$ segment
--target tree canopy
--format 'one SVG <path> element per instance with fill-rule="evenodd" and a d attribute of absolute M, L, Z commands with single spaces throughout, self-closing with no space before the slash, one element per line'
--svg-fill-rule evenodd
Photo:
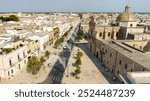
<path fill-rule="evenodd" d="M 45 57 L 49 57 L 50 53 L 48 50 L 46 51 L 45 52 Z"/>
<path fill-rule="evenodd" d="M 83 53 L 79 51 L 78 51 L 76 55 L 77 55 L 77 58 L 81 58 L 83 55 Z"/>
<path fill-rule="evenodd" d="M 33 56 L 28 60 L 27 67 L 27 72 L 32 73 L 34 75 L 36 75 L 40 69 L 42 65 L 42 62 L 38 60 L 39 59 L 35 56 Z"/>
<path fill-rule="evenodd" d="M 78 76 L 81 72 L 80 67 L 77 67 L 75 70 L 75 74 Z"/>
<path fill-rule="evenodd" d="M 81 65 L 82 63 L 81 64 L 81 59 L 79 58 L 78 57 L 75 63 L 77 66 Z"/>
<path fill-rule="evenodd" d="M 54 45 L 58 46 L 62 43 L 64 42 L 64 36 L 62 36 L 62 37 L 56 40 Z"/>
<path fill-rule="evenodd" d="M 14 21 L 18 22 L 16 21 L 19 21 L 19 17 L 18 17 L 15 15 L 11 15 L 7 17 L 5 17 L 1 16 L 0 19 L 1 21 L 2 19 L 2 22 Z"/>
<path fill-rule="evenodd" d="M 77 36 L 77 41 L 83 40 L 82 39 L 83 35 L 84 35 L 82 31 L 78 31 Z"/>

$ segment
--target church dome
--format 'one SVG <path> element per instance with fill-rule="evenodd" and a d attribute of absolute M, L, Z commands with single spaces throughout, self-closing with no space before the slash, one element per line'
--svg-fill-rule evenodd
<path fill-rule="evenodd" d="M 127 5 L 125 8 L 125 11 L 118 16 L 117 21 L 124 22 L 136 22 L 137 18 L 136 19 L 136 15 L 131 12 L 131 7 Z"/>

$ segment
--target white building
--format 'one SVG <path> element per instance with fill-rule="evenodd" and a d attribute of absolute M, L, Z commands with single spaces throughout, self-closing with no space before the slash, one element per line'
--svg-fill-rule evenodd
<path fill-rule="evenodd" d="M 40 51 L 44 51 L 45 50 L 47 45 L 49 41 L 49 32 L 42 32 L 44 33 L 39 33 L 28 37 L 27 39 L 36 40 L 38 40 L 40 45 Z"/>
<path fill-rule="evenodd" d="M 0 78 L 5 78 L 7 79 L 12 77 L 18 72 L 22 69 L 26 67 L 27 61 L 27 46 L 24 46 L 20 47 L 14 50 L 13 48 L 9 48 L 13 50 L 10 52 L 5 53 L 4 51 L 5 47 L 2 51 L 1 49 L 0 60 Z"/>

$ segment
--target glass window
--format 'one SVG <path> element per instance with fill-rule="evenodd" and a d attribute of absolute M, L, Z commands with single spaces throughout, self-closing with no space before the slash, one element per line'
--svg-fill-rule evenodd
<path fill-rule="evenodd" d="M 18 66 L 18 67 L 20 71 L 20 63 Z"/>
<path fill-rule="evenodd" d="M 112 53 L 110 53 L 110 57 L 112 57 Z"/>
<path fill-rule="evenodd" d="M 102 36 L 102 32 L 100 32 L 99 34 L 100 38 Z"/>
<path fill-rule="evenodd" d="M 125 69 L 127 69 L 127 64 L 125 64 Z"/>
<path fill-rule="evenodd" d="M 13 61 L 9 60 L 9 65 L 12 66 L 12 62 Z"/>
<path fill-rule="evenodd" d="M 117 70 L 117 74 L 119 74 L 119 70 Z"/>
<path fill-rule="evenodd" d="M 23 52 L 23 55 L 25 59 L 25 52 Z"/>
<path fill-rule="evenodd" d="M 10 72 L 8 70 L 8 76 L 10 76 Z"/>
<path fill-rule="evenodd" d="M 13 73 L 13 69 L 11 69 L 11 73 Z"/>
<path fill-rule="evenodd" d="M 20 60 L 20 56 L 18 54 L 18 60 Z"/>
<path fill-rule="evenodd" d="M 131 69 L 131 72 L 133 72 L 133 69 Z"/>
<path fill-rule="evenodd" d="M 121 66 L 122 61 L 120 59 L 119 63 Z"/>

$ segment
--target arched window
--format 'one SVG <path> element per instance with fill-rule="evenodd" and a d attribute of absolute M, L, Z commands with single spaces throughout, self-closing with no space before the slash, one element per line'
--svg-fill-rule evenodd
<path fill-rule="evenodd" d="M 133 24 L 130 24 L 130 27 L 133 27 Z"/>

